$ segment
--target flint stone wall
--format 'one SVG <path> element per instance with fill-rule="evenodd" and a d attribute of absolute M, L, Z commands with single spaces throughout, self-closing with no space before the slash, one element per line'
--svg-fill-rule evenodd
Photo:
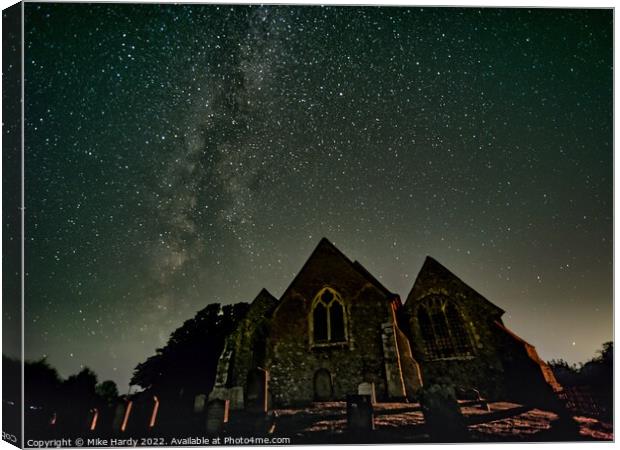
<path fill-rule="evenodd" d="M 378 399 L 384 399 L 388 396 L 386 383 L 381 324 L 392 319 L 390 302 L 388 296 L 364 277 L 349 263 L 328 246 L 320 246 L 285 293 L 273 314 L 268 342 L 268 367 L 270 374 L 270 388 L 274 405 L 306 404 L 314 400 L 314 375 L 320 369 L 326 369 L 331 374 L 333 383 L 333 399 L 345 400 L 347 394 L 356 394 L 358 385 L 363 382 L 374 382 Z M 345 318 L 348 338 L 347 342 L 323 346 L 312 345 L 309 328 L 312 302 L 317 293 L 326 286 L 333 288 L 340 294 L 345 304 Z"/>
<path fill-rule="evenodd" d="M 541 360 L 531 356 L 536 353 L 528 350 L 533 347 L 504 328 L 501 318 L 504 311 L 486 299 L 435 260 L 429 257 L 425 262 L 404 307 L 408 323 L 412 350 L 422 369 L 422 377 L 425 385 L 438 383 L 448 380 L 457 387 L 475 388 L 485 397 L 491 399 L 518 399 L 515 390 L 518 379 L 543 391 L 549 383 L 557 383 Z M 430 295 L 443 295 L 456 305 L 462 316 L 473 347 L 473 355 L 439 359 L 429 358 L 426 352 L 425 343 L 417 316 L 417 307 Z"/>

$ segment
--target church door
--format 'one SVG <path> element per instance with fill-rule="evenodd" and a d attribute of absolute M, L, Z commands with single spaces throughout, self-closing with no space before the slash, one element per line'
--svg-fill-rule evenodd
<path fill-rule="evenodd" d="M 314 378 L 314 394 L 315 400 L 320 401 L 324 401 L 331 400 L 333 395 L 333 391 L 332 380 L 331 375 L 329 371 L 325 369 L 320 369 L 316 371 Z"/>

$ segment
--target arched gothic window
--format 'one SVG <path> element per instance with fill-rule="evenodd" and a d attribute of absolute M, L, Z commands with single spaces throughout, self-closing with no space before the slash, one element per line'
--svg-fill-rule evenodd
<path fill-rule="evenodd" d="M 417 317 L 428 359 L 438 359 L 473 355 L 473 347 L 471 338 L 462 315 L 454 303 L 444 296 L 430 296 L 423 300 L 417 311 Z"/>
<path fill-rule="evenodd" d="M 313 342 L 317 344 L 330 343 L 346 342 L 345 312 L 343 300 L 338 293 L 330 288 L 323 288 L 317 295 L 313 301 L 312 320 L 312 334 Z"/>
<path fill-rule="evenodd" d="M 320 302 L 316 304 L 313 312 L 314 326 L 314 338 L 315 342 L 321 342 L 328 341 L 329 337 L 328 332 L 328 308 L 322 303 Z"/>

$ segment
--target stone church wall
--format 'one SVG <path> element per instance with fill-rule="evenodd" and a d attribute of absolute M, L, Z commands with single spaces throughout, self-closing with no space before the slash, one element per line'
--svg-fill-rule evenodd
<path fill-rule="evenodd" d="M 501 320 L 502 310 L 487 300 L 432 258 L 427 258 L 404 307 L 410 327 L 412 349 L 422 368 L 423 380 L 426 385 L 441 381 L 448 382 L 463 388 L 476 388 L 484 397 L 500 399 L 515 399 L 519 396 L 516 385 L 519 381 L 538 386 L 543 391 L 549 387 L 543 361 L 529 356 L 527 346 L 534 348 L 505 329 Z M 472 347 L 471 355 L 448 358 L 429 357 L 418 314 L 420 305 L 434 295 L 445 299 L 455 305 L 461 316 L 463 327 L 466 331 Z"/>
<path fill-rule="evenodd" d="M 245 392 L 249 372 L 264 365 L 266 340 L 269 322 L 268 317 L 277 304 L 277 300 L 267 290 L 262 290 L 250 306 L 248 312 L 234 333 L 231 337 L 231 365 L 227 382 L 227 387 L 241 386 Z"/>
<path fill-rule="evenodd" d="M 450 384 L 470 396 L 474 389 L 488 399 L 525 401 L 554 400 L 554 391 L 561 389 L 547 365 L 538 357 L 535 348 L 504 327 L 501 318 L 504 311 L 486 299 L 432 258 L 427 258 L 404 305 L 397 296 L 389 291 L 357 262 L 352 262 L 324 238 L 319 244 L 279 301 L 264 290 L 253 303 L 245 319 L 229 339 L 218 365 L 217 386 L 211 396 L 226 395 L 230 398 L 248 398 L 248 373 L 260 370 L 268 390 L 266 401 L 273 407 L 309 404 L 313 401 L 344 400 L 347 394 L 357 394 L 361 383 L 373 383 L 377 401 L 410 399 L 416 402 L 421 385 Z M 318 303 L 325 305 L 314 318 L 313 307 Z M 343 325 L 335 328 L 327 325 L 329 321 Z"/>
<path fill-rule="evenodd" d="M 274 405 L 285 405 L 306 403 L 315 400 L 315 375 L 321 368 L 330 374 L 333 386 L 333 399 L 343 400 L 347 394 L 357 394 L 358 385 L 364 381 L 374 383 L 378 398 L 386 398 L 385 370 L 381 324 L 391 320 L 391 307 L 387 296 L 365 278 L 334 249 L 324 246 L 316 251 L 282 298 L 272 317 L 268 350 L 268 367 L 270 374 L 270 391 Z M 310 326 L 313 300 L 316 294 L 326 286 L 331 287 L 340 294 L 345 304 L 345 320 L 348 339 L 345 343 L 313 346 Z"/>

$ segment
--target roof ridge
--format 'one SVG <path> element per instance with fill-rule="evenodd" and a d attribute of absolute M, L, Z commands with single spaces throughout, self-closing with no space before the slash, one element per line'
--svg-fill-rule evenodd
<path fill-rule="evenodd" d="M 449 275 L 451 277 L 455 279 L 469 290 L 484 300 L 503 314 L 505 310 L 489 300 L 486 296 L 483 295 L 471 286 L 460 277 L 453 272 L 436 259 L 429 255 L 427 255 L 409 292 L 405 301 L 408 303 L 410 298 L 418 283 L 422 275 L 433 265 Z"/>
<path fill-rule="evenodd" d="M 280 298 L 281 300 L 287 294 L 298 278 L 303 272 L 318 250 L 325 246 L 331 249 L 352 267 L 355 271 L 385 294 L 389 296 L 397 295 L 390 291 L 382 284 L 363 266 L 357 261 L 353 262 L 350 258 L 339 249 L 330 241 L 325 237 L 323 237 L 311 253 L 299 271 L 284 291 Z"/>
<path fill-rule="evenodd" d="M 377 287 L 387 295 L 390 296 L 398 295 L 392 292 L 388 289 L 367 269 L 358 261 L 356 260 L 352 263 L 358 271 L 362 273 L 365 277 L 370 279 L 371 283 Z"/>

